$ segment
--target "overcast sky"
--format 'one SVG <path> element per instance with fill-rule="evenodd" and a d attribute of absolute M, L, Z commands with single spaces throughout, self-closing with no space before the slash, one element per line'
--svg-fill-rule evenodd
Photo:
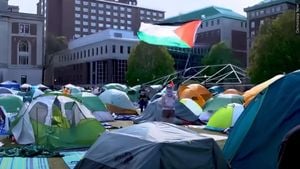
<path fill-rule="evenodd" d="M 138 6 L 148 8 L 160 10 L 167 12 L 165 14 L 166 18 L 189 12 L 209 6 L 213 6 L 212 5 L 231 9 L 236 12 L 241 13 L 239 14 L 245 15 L 244 11 L 242 10 L 246 7 L 251 6 L 258 3 L 263 0 L 138 0 Z M 9 4 L 12 5 L 17 5 L 20 7 L 20 11 L 22 12 L 31 13 L 36 13 L 36 4 L 39 0 L 9 0 Z"/>

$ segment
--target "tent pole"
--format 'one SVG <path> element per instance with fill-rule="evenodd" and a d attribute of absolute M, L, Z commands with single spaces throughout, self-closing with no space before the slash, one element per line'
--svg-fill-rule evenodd
<path fill-rule="evenodd" d="M 184 69 L 183 74 L 183 78 L 185 76 L 186 70 L 189 63 L 190 58 L 191 54 L 191 48 L 188 53 L 188 55 Z"/>

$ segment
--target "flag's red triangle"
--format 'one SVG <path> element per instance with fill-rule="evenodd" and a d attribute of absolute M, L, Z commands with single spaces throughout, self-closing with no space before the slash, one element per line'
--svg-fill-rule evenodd
<path fill-rule="evenodd" d="M 184 24 L 176 29 L 175 32 L 177 35 L 191 47 L 195 46 L 194 45 L 195 39 L 195 37 L 197 30 L 201 23 L 201 20 L 196 20 Z"/>

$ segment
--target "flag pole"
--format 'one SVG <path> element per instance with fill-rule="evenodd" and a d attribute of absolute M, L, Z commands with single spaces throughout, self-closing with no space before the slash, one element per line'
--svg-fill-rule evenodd
<path fill-rule="evenodd" d="M 185 76 L 186 70 L 189 63 L 190 58 L 191 54 L 191 48 L 188 53 L 188 55 L 184 69 L 183 74 L 183 78 Z"/>

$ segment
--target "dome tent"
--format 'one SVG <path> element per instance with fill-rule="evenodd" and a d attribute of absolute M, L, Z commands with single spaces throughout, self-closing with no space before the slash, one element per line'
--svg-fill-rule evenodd
<path fill-rule="evenodd" d="M 21 109 L 23 105 L 23 101 L 22 97 L 17 95 L 11 94 L 0 94 L 0 106 L 4 106 L 2 107 L 7 111 L 5 112 L 12 113 L 18 113 Z"/>
<path fill-rule="evenodd" d="M 50 96 L 42 96 L 35 99 L 29 104 L 25 104 L 12 125 L 12 132 L 18 144 L 31 144 L 33 143 L 44 146 L 49 149 L 70 148 L 77 148 L 90 146 L 105 129 L 99 123 L 92 114 L 86 107 L 70 97 L 48 95 Z"/>
<path fill-rule="evenodd" d="M 75 168 L 96 169 L 94 168 L 116 169 L 114 168 L 123 169 L 129 168 L 134 169 L 156 169 L 160 168 L 169 169 L 192 169 L 196 168 L 207 169 L 213 168 L 218 169 L 227 169 L 228 167 L 226 162 L 223 157 L 222 153 L 215 141 L 211 138 L 202 136 L 195 132 L 186 128 L 167 123 L 159 122 L 148 122 L 104 133 L 90 148 L 81 161 L 77 164 Z"/>

